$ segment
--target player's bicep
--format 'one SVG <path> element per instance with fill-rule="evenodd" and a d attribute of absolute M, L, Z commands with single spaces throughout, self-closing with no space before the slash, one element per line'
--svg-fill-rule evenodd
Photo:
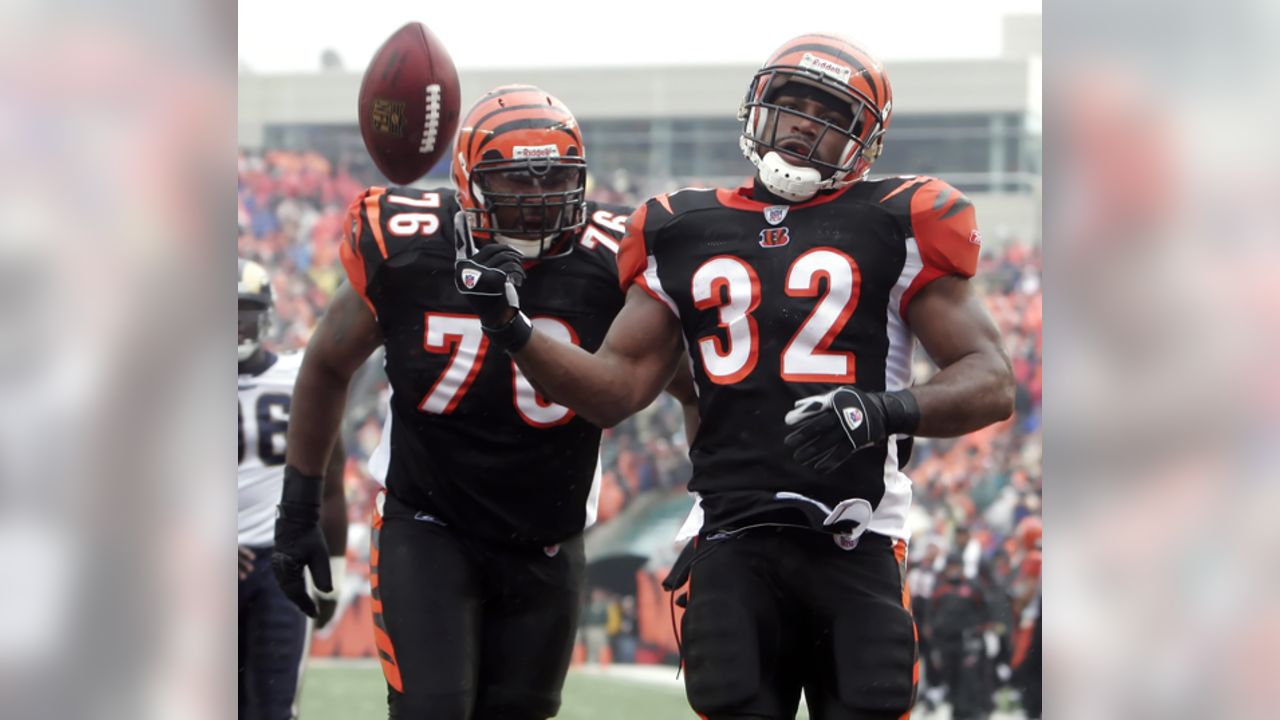
<path fill-rule="evenodd" d="M 964 357 L 977 355 L 1008 366 L 999 331 L 970 282 L 961 276 L 949 275 L 935 279 L 917 293 L 907 308 L 907 320 L 925 350 L 940 368 L 945 368 Z"/>
<path fill-rule="evenodd" d="M 382 333 L 371 309 L 349 283 L 344 283 L 335 294 L 326 312 L 320 320 L 308 345 L 304 360 L 304 367 L 309 362 L 316 363 L 333 374 L 349 378 L 382 342 Z"/>
<path fill-rule="evenodd" d="M 633 285 L 628 291 L 624 306 L 615 319 L 598 354 L 608 359 L 618 371 L 619 380 L 628 384 L 634 396 L 652 400 L 670 383 L 683 352 L 683 342 L 678 320 L 669 308 L 646 293 L 641 287 Z"/>

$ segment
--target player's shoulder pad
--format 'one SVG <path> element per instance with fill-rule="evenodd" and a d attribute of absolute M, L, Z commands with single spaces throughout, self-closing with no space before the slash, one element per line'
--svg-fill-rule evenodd
<path fill-rule="evenodd" d="M 422 243 L 445 239 L 452 243 L 453 216 L 458 212 L 455 191 L 447 188 L 424 190 L 416 188 L 373 186 L 360 193 L 348 207 L 343 221 L 340 257 L 352 286 L 368 301 L 367 287 L 388 260 L 424 247 Z"/>
<path fill-rule="evenodd" d="M 352 210 L 358 211 L 363 233 L 360 241 L 371 253 L 374 249 L 385 260 L 413 249 L 421 242 L 442 238 L 452 241 L 450 233 L 457 208 L 455 194 L 452 189 L 425 190 L 405 187 L 371 188 L 364 195 L 362 206 L 357 210 L 353 202 Z"/>
<path fill-rule="evenodd" d="M 642 275 L 648 263 L 648 258 L 652 251 L 652 246 L 658 231 L 675 216 L 669 196 L 662 194 L 649 199 L 636 208 L 628 217 L 618 256 L 619 283 L 624 293 Z"/>
<path fill-rule="evenodd" d="M 876 200 L 898 219 L 909 236 L 914 238 L 924 265 L 942 273 L 972 277 L 976 272 L 981 240 L 973 204 L 965 195 L 945 181 L 929 176 L 906 176 L 877 181 Z"/>

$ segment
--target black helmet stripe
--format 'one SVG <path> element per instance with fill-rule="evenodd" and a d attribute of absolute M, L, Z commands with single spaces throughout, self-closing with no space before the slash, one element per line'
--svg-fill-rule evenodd
<path fill-rule="evenodd" d="M 503 113 L 521 110 L 538 109 L 545 109 L 554 111 L 563 116 L 564 120 L 557 120 L 545 119 L 546 127 L 550 127 L 556 124 L 572 123 L 574 117 L 554 106 L 540 103 L 533 103 L 500 108 L 485 115 L 475 122 L 472 127 L 479 129 L 489 120 Z M 467 149 L 470 156 L 477 151 L 476 143 L 484 131 L 472 133 L 471 138 L 471 147 Z M 514 129 L 501 124 L 492 134 L 496 135 L 500 129 Z M 493 135 L 487 135 L 486 139 L 479 144 L 481 148 Z M 581 144 L 581 138 L 575 135 L 575 139 Z"/>
<path fill-rule="evenodd" d="M 573 125 L 568 125 L 562 120 L 547 118 L 523 118 L 498 125 L 481 140 L 476 150 L 481 150 L 490 142 L 496 139 L 503 134 L 511 131 L 523 129 L 544 129 L 562 132 L 567 135 L 576 143 L 581 145 L 581 139 Z"/>

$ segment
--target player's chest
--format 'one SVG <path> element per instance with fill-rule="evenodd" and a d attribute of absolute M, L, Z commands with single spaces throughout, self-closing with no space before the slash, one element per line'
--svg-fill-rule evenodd
<path fill-rule="evenodd" d="M 886 298 L 902 272 L 906 256 L 904 237 L 884 214 L 855 208 L 812 208 L 807 211 L 746 212 L 725 210 L 698 222 L 675 228 L 674 237 L 663 237 L 656 253 L 659 279 L 664 289 L 682 309 L 682 314 L 694 315 L 725 305 L 749 307 L 758 317 L 806 312 L 824 299 L 840 300 L 840 312 L 849 311 L 867 299 Z"/>
<path fill-rule="evenodd" d="M 484 350 L 487 345 L 479 320 L 468 300 L 455 290 L 452 258 L 425 258 L 418 262 L 411 273 L 401 272 L 389 290 L 382 323 L 389 361 L 433 373 L 444 368 L 459 351 L 476 355 L 476 367 L 483 367 L 488 359 L 499 365 L 501 358 L 488 358 Z M 605 268 L 579 261 L 553 263 L 530 267 L 525 281 L 520 290 L 521 310 L 543 331 L 591 350 L 598 348 L 624 299 L 615 279 Z"/>

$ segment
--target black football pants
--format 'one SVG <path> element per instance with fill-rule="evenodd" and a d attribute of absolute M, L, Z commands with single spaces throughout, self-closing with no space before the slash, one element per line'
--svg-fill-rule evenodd
<path fill-rule="evenodd" d="M 905 580 L 905 543 L 871 533 L 864 534 L 855 550 L 842 550 L 827 534 L 792 528 L 752 530 L 715 540 L 700 535 L 688 587 L 688 606 L 681 625 L 687 696 L 694 710 L 709 720 L 750 719 L 787 720 L 794 719 L 802 687 L 812 720 L 876 720 L 905 717 L 913 706 L 918 673 L 916 636 Z"/>
<path fill-rule="evenodd" d="M 553 548 L 507 548 L 478 542 L 386 495 L 382 516 L 375 511 L 371 556 L 371 586 L 376 642 L 388 685 L 390 718 L 398 720 L 543 720 L 556 714 L 573 647 L 579 613 L 585 560 L 581 536 Z"/>

